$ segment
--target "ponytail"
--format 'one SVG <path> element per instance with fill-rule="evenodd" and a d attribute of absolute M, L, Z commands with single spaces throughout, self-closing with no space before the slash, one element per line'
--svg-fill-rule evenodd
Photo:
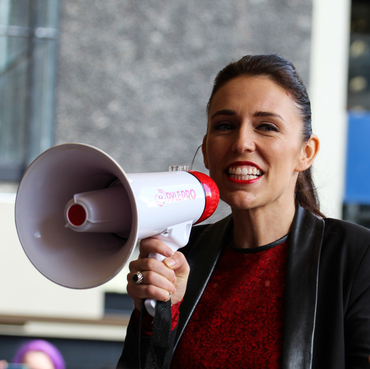
<path fill-rule="evenodd" d="M 320 217 L 325 218 L 325 216 L 321 213 L 316 189 L 313 182 L 311 174 L 311 168 L 309 168 L 304 171 L 299 173 L 298 176 L 295 189 L 295 202 L 302 207 L 310 211 L 316 215 Z"/>

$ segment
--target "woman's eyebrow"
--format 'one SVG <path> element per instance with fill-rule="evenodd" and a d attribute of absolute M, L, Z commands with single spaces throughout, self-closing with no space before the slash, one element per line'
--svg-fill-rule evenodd
<path fill-rule="evenodd" d="M 221 115 L 225 115 L 229 116 L 234 115 L 237 113 L 233 110 L 229 109 L 222 109 L 224 110 L 220 110 L 214 113 L 211 117 L 211 119 L 215 117 L 216 116 Z"/>
<path fill-rule="evenodd" d="M 280 115 L 276 113 L 265 111 L 259 111 L 253 114 L 254 117 L 270 117 L 268 116 L 276 117 L 282 120 L 283 121 L 285 121 L 283 117 Z M 236 115 L 236 112 L 234 110 L 230 109 L 223 109 L 218 111 L 216 111 L 211 117 L 212 120 L 215 116 L 223 115 L 229 116 Z"/>
<path fill-rule="evenodd" d="M 285 121 L 283 117 L 278 114 L 271 112 L 261 111 L 256 112 L 253 116 L 256 117 L 270 117 L 268 116 L 276 117 L 282 120 L 283 121 Z"/>

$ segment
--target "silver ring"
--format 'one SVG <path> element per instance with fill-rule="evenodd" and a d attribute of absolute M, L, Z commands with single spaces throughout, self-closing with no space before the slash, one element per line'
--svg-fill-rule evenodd
<path fill-rule="evenodd" d="M 134 283 L 139 284 L 141 284 L 143 281 L 143 276 L 141 272 L 139 270 L 138 272 L 134 274 L 132 278 L 134 282 Z"/>

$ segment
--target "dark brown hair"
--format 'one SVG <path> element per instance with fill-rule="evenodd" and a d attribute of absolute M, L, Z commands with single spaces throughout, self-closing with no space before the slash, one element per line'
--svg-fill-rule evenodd
<path fill-rule="evenodd" d="M 290 93 L 297 104 L 302 120 L 302 130 L 303 142 L 308 141 L 312 134 L 311 115 L 311 104 L 304 84 L 297 72 L 294 66 L 291 62 L 276 54 L 270 54 L 266 55 L 249 55 L 245 56 L 238 61 L 229 64 L 219 72 L 215 79 L 211 95 L 207 107 L 207 112 L 209 112 L 211 101 L 216 92 L 229 81 L 237 77 L 245 75 L 248 76 L 266 76 Z M 295 202 L 304 208 L 309 210 L 320 217 L 324 217 L 320 210 L 319 202 L 316 190 L 312 179 L 310 167 L 304 171 L 298 174 L 295 190 Z"/>

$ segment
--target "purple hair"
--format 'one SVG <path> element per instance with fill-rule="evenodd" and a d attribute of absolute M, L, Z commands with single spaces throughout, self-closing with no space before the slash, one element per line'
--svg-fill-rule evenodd
<path fill-rule="evenodd" d="M 63 358 L 61 354 L 57 348 L 49 342 L 42 340 L 34 340 L 26 343 L 21 346 L 17 351 L 13 359 L 13 363 L 23 363 L 24 357 L 29 351 L 37 351 L 45 353 L 51 360 L 55 368 L 56 369 L 65 369 L 65 363 Z"/>

